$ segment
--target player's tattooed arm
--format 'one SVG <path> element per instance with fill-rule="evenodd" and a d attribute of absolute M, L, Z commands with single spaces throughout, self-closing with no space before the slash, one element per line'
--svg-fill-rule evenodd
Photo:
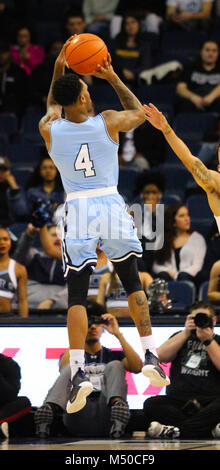
<path fill-rule="evenodd" d="M 206 167 L 199 159 L 195 158 L 191 168 L 191 172 L 198 184 L 206 188 L 211 188 L 214 182 L 213 183 L 213 178 L 211 172 Z"/>
<path fill-rule="evenodd" d="M 125 110 L 139 110 L 143 111 L 142 105 L 138 99 L 131 91 L 120 79 L 115 73 L 114 75 L 109 82 L 115 90 L 119 98 L 122 105 Z"/>

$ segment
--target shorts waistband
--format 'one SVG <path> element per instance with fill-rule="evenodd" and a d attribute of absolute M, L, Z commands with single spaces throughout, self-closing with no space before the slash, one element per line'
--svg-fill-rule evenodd
<path fill-rule="evenodd" d="M 66 200 L 67 202 L 72 200 L 75 199 L 84 198 L 99 197 L 111 194 L 119 193 L 116 186 L 112 186 L 110 187 L 105 187 L 101 188 L 91 189 L 80 191 L 70 192 L 67 196 Z"/>

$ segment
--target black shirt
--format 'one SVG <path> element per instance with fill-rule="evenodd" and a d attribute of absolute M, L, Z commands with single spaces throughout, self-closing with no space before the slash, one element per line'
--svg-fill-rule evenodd
<path fill-rule="evenodd" d="M 85 364 L 89 364 L 93 363 L 98 364 L 107 364 L 112 361 L 117 360 L 121 361 L 125 356 L 123 351 L 113 351 L 107 348 L 103 347 L 102 348 L 102 349 L 96 353 L 97 354 L 92 355 L 87 352 L 85 352 Z"/>
<path fill-rule="evenodd" d="M 196 398 L 214 397 L 220 394 L 220 372 L 211 361 L 205 347 L 197 337 L 192 334 L 179 351 L 176 357 L 171 363 L 170 378 L 171 383 L 167 388 L 167 395 L 186 400 Z M 215 340 L 220 346 L 220 335 L 215 335 Z"/>
<path fill-rule="evenodd" d="M 185 67 L 182 73 L 179 78 L 178 82 L 183 82 L 187 84 L 189 90 L 201 96 L 204 96 L 210 93 L 214 88 L 220 84 L 220 64 L 218 64 L 212 70 L 208 71 L 201 65 L 194 62 L 193 64 Z"/>
<path fill-rule="evenodd" d="M 20 382 L 21 378 L 20 369 L 19 365 L 11 358 L 0 354 L 0 406 L 12 401 L 16 398 L 20 388 Z"/>

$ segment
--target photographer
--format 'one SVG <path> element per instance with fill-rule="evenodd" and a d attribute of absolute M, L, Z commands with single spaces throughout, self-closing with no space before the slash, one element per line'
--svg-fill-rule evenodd
<path fill-rule="evenodd" d="M 8 194 L 8 199 L 9 207 L 14 219 L 20 221 L 24 221 L 28 220 L 33 211 L 38 200 L 40 199 L 46 203 L 49 202 L 52 204 L 54 210 L 61 204 L 64 202 L 64 192 L 61 180 L 58 172 L 53 162 L 43 147 L 42 150 L 45 154 L 34 170 L 32 175 L 28 181 L 26 191 L 21 186 L 16 188 L 16 191 Z"/>
<path fill-rule="evenodd" d="M 87 304 L 88 323 L 89 327 L 85 345 L 85 370 L 88 376 L 88 380 L 92 382 L 95 390 L 88 396 L 86 406 L 79 412 L 72 414 L 65 413 L 70 381 L 69 351 L 67 351 L 61 359 L 60 366 L 60 375 L 49 392 L 42 407 L 38 409 L 35 415 L 36 433 L 39 437 L 49 437 L 51 431 L 57 414 L 62 413 L 65 427 L 72 436 L 79 437 L 105 437 L 118 438 L 122 436 L 128 423 L 130 414 L 127 402 L 127 386 L 125 378 L 125 369 L 135 373 L 141 372 L 142 362 L 139 356 L 127 342 L 121 333 L 116 318 L 111 315 L 105 313 L 105 308 L 95 302 L 90 300 Z M 100 340 L 103 330 L 103 328 L 118 339 L 123 351 L 113 351 L 102 346 Z"/>
<path fill-rule="evenodd" d="M 217 319 L 216 315 L 211 305 L 207 302 L 200 301 L 193 305 L 189 314 L 186 319 L 184 330 L 175 334 L 164 343 L 158 350 L 158 355 L 160 362 L 171 363 L 170 378 L 171 382 L 167 389 L 167 395 L 147 399 L 144 404 L 144 410 L 149 437 L 162 438 L 200 439 L 220 436 L 218 424 L 220 419 L 220 336 L 213 334 Z"/>
<path fill-rule="evenodd" d="M 66 307 L 66 299 L 61 295 L 59 295 L 64 289 L 65 283 L 63 275 L 62 265 L 61 261 L 54 256 L 48 256 L 43 249 L 32 247 L 36 233 L 40 231 L 42 226 L 49 222 L 47 226 L 47 231 L 50 242 L 56 252 L 61 252 L 60 239 L 58 233 L 57 226 L 51 223 L 51 214 L 50 207 L 44 203 L 40 203 L 39 207 L 34 212 L 31 219 L 32 223 L 29 223 L 25 232 L 23 232 L 17 244 L 16 250 L 14 255 L 15 259 L 26 266 L 28 273 L 28 296 L 29 306 L 32 308 L 43 307 L 43 303 L 56 296 L 57 298 L 56 307 L 61 309 Z M 50 300 L 50 308 L 53 308 L 53 302 Z"/>

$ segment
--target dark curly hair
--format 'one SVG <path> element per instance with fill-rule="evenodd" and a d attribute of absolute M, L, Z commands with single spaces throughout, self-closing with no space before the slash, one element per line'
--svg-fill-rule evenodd
<path fill-rule="evenodd" d="M 141 193 L 146 185 L 148 185 L 152 184 L 156 186 L 158 186 L 157 187 L 161 193 L 164 193 L 166 185 L 166 181 L 165 176 L 161 173 L 162 172 L 145 170 L 141 173 L 140 173 L 136 179 L 135 184 L 134 195 L 137 195 Z"/>
<path fill-rule="evenodd" d="M 73 73 L 69 73 L 67 74 L 62 76 L 56 80 L 53 86 L 52 91 L 53 96 L 56 102 L 60 105 L 64 107 L 66 106 L 73 105 L 77 100 L 82 90 L 82 83 L 79 76 Z"/>

